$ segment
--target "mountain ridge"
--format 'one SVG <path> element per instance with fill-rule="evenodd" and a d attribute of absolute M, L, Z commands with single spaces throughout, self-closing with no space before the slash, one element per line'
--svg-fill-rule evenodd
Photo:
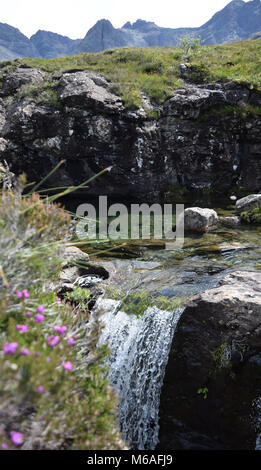
<path fill-rule="evenodd" d="M 89 30 L 83 39 L 74 39 L 49 31 L 39 30 L 29 38 L 22 34 L 18 29 L 4 23 L 0 23 L 0 60 L 12 60 L 16 58 L 30 57 L 53 58 L 85 52 L 100 52 L 104 50 L 125 47 L 177 46 L 185 35 L 200 36 L 205 45 L 212 45 L 238 41 L 250 38 L 261 30 L 261 0 L 254 0 L 246 2 L 242 0 L 233 0 L 221 10 L 217 12 L 202 26 L 195 28 L 171 28 L 161 27 L 152 22 L 138 19 L 133 23 L 128 21 L 120 28 L 115 28 L 108 19 L 101 19 Z"/>

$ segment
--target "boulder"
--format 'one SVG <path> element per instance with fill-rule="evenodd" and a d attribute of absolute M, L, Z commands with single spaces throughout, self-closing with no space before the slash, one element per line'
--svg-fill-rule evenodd
<path fill-rule="evenodd" d="M 67 248 L 66 246 L 64 253 L 64 257 L 66 265 L 71 264 L 81 264 L 88 263 L 89 261 L 89 255 L 77 247 L 75 246 L 68 246 Z"/>
<path fill-rule="evenodd" d="M 13 71 L 8 71 L 4 76 L 2 81 L 3 85 L 0 89 L 0 96 L 4 96 L 14 94 L 21 86 L 26 85 L 35 85 L 39 84 L 47 77 L 46 73 L 38 69 L 34 68 L 25 68 L 19 67 Z"/>
<path fill-rule="evenodd" d="M 210 209 L 205 209 L 196 207 L 192 207 L 185 210 L 184 215 L 184 227 L 185 231 L 190 231 L 199 232 L 203 233 L 214 227 L 218 221 L 218 215 L 214 210 Z"/>
<path fill-rule="evenodd" d="M 106 111 L 118 111 L 124 109 L 121 98 L 118 96 L 108 91 L 108 83 L 104 78 L 84 71 L 64 74 L 59 84 L 59 97 L 62 103 L 63 103 L 67 106 L 77 106 L 86 108 L 91 107 L 95 109 Z"/>
<path fill-rule="evenodd" d="M 254 406 L 261 395 L 261 272 L 234 272 L 223 279 L 219 287 L 207 291 L 193 298 L 186 306 L 175 333 L 171 349 L 162 392 L 160 414 L 161 424 L 159 449 L 199 449 L 201 445 L 197 436 L 204 436 L 204 449 L 255 449 L 257 436 L 256 425 L 259 418 Z"/>
<path fill-rule="evenodd" d="M 224 91 L 221 89 L 213 89 L 194 86 L 187 86 L 187 88 L 175 90 L 172 96 L 164 105 L 167 112 L 171 115 L 179 117 L 181 119 L 197 119 L 202 112 L 214 107 L 226 104 L 226 97 Z M 182 63 L 182 74 L 187 77 L 192 72 L 190 67 Z"/>
<path fill-rule="evenodd" d="M 249 195 L 243 198 L 238 200 L 236 204 L 236 210 L 237 214 L 241 214 L 243 212 L 252 210 L 256 208 L 261 208 L 261 194 L 251 194 L 253 195 Z"/>

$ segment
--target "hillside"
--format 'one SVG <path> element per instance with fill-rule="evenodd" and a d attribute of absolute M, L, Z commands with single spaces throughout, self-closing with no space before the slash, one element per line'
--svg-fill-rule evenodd
<path fill-rule="evenodd" d="M 36 67 L 44 71 L 53 73 L 54 80 L 51 85 L 48 78 L 47 88 L 55 89 L 55 77 L 62 73 L 77 70 L 84 70 L 101 73 L 109 80 L 111 89 L 120 95 L 126 107 L 137 108 L 144 105 L 142 97 L 144 93 L 154 105 L 161 104 L 176 89 L 182 85 L 182 79 L 189 75 L 189 81 L 196 83 L 201 83 L 223 81 L 232 81 L 246 84 L 251 88 L 261 89 L 261 39 L 253 41 L 244 41 L 227 45 L 207 46 L 200 46 L 195 50 L 188 53 L 186 64 L 181 65 L 184 60 L 184 50 L 180 47 L 173 48 L 169 47 L 163 48 L 127 48 L 110 50 L 100 53 L 82 54 L 49 60 L 37 58 L 20 59 L 13 62 L 4 62 L 0 65 L 2 73 L 8 68 L 25 67 Z M 44 90 L 40 87 L 33 90 L 34 94 L 40 93 Z"/>

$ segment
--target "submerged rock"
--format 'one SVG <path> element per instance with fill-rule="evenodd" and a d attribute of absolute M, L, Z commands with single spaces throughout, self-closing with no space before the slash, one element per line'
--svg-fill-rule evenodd
<path fill-rule="evenodd" d="M 184 227 L 185 231 L 206 232 L 215 226 L 218 222 L 218 218 L 217 214 L 214 210 L 195 207 L 185 209 L 184 216 Z"/>
<path fill-rule="evenodd" d="M 219 217 L 219 219 L 218 219 L 221 224 L 225 226 L 234 228 L 239 226 L 241 222 L 241 221 L 240 217 L 236 216 L 230 216 L 226 217 Z"/>
<path fill-rule="evenodd" d="M 187 305 L 177 327 L 171 350 L 161 397 L 161 412 L 160 449 L 196 449 L 201 447 L 197 437 L 203 434 L 206 448 L 211 449 L 255 449 L 257 435 L 253 403 L 261 396 L 260 361 L 255 359 L 260 357 L 261 349 L 261 272 L 236 272 L 224 277 L 220 287 L 209 290 L 193 298 Z M 184 430 L 187 430 L 185 443 Z"/>

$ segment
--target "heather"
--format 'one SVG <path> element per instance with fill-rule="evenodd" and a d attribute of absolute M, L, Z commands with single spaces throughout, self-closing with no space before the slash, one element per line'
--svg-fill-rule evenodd
<path fill-rule="evenodd" d="M 0 209 L 0 365 L 1 372 L 0 381 L 1 402 L 0 407 L 0 446 L 5 449 L 119 449 L 123 446 L 116 428 L 116 399 L 107 382 L 105 362 L 108 352 L 106 347 L 97 347 L 100 328 L 98 317 L 94 313 L 90 316 L 83 303 L 71 302 L 69 297 L 59 298 L 54 288 L 62 265 L 64 247 L 70 243 L 70 217 L 64 209 L 32 191 L 25 196 L 23 194 L 25 183 L 23 176 L 15 185 L 7 184 L 1 192 Z"/>

